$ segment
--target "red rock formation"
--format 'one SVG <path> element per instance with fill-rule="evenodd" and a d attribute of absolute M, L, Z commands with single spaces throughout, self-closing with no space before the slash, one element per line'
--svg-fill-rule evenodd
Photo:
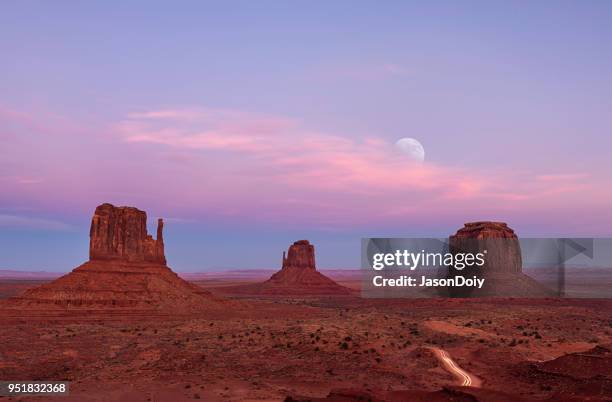
<path fill-rule="evenodd" d="M 300 240 L 293 243 L 289 248 L 288 253 L 283 252 L 283 257 L 282 268 L 294 267 L 308 269 L 316 270 L 314 246 L 310 244 L 308 240 Z"/>
<path fill-rule="evenodd" d="M 315 253 L 314 246 L 310 244 L 308 240 L 300 240 L 293 243 L 289 248 L 288 252 L 283 254 L 283 262 L 281 270 L 272 275 L 270 279 L 257 286 L 257 293 L 267 294 L 300 295 L 329 294 L 352 294 L 351 290 L 340 285 L 316 270 L 315 261 Z"/>
<path fill-rule="evenodd" d="M 522 272 L 522 261 L 520 245 L 518 238 L 514 231 L 502 222 L 494 222 L 482 221 L 478 222 L 467 223 L 452 236 L 449 239 L 450 252 L 477 253 L 486 251 L 485 265 L 476 269 L 480 272 L 511 272 L 518 273 Z"/>
<path fill-rule="evenodd" d="M 522 259 L 519 239 L 513 230 L 505 223 L 501 222 L 480 221 L 466 224 L 453 235 L 449 237 L 449 248 L 451 253 L 455 254 L 462 253 L 485 253 L 483 266 L 467 267 L 461 270 L 449 268 L 449 276 L 455 276 L 459 275 L 469 277 L 475 276 L 486 279 L 482 289 L 468 288 L 453 288 L 449 289 L 451 296 L 464 297 L 474 296 L 481 297 L 538 297 L 551 296 L 552 292 L 530 277 L 522 273 Z"/>
<path fill-rule="evenodd" d="M 10 301 L 15 305 L 40 308 L 47 307 L 99 309 L 112 308 L 121 308 L 170 311 L 174 312 L 213 309 L 219 309 L 224 301 L 214 297 L 208 292 L 182 279 L 167 266 L 164 254 L 163 233 L 163 221 L 159 218 L 156 241 L 146 231 L 146 213 L 133 207 L 116 207 L 110 204 L 102 204 L 96 208 L 91 224 L 90 235 L 90 260 L 54 281 L 26 291 L 23 295 Z"/>
<path fill-rule="evenodd" d="M 147 219 L 146 212 L 132 207 L 117 207 L 106 203 L 97 207 L 91 222 L 90 235 L 90 260 L 109 260 L 116 259 L 128 261 L 146 261 L 165 265 L 166 261 L 164 253 L 163 234 L 163 219 L 158 219 L 157 240 L 147 233 L 146 223 Z"/>
<path fill-rule="evenodd" d="M 278 295 L 348 295 L 354 292 L 350 289 L 342 286 L 316 270 L 314 246 L 306 240 L 298 240 L 291 245 L 287 253 L 283 252 L 282 268 L 271 276 L 268 280 L 262 283 L 247 285 L 228 287 L 219 290 L 223 293 L 232 294 L 255 294 Z"/>

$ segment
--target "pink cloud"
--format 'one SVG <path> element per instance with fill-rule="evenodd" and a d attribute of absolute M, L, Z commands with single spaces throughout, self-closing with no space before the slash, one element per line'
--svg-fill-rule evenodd
<path fill-rule="evenodd" d="M 345 227 L 353 225 L 378 225 L 448 219 L 525 219 L 538 215 L 565 216 L 575 210 L 587 210 L 592 215 L 599 213 L 598 222 L 610 221 L 606 203 L 612 199 L 610 191 L 600 180 L 578 172 L 548 172 L 486 170 L 432 163 L 412 164 L 388 141 L 378 136 L 357 137 L 346 133 L 330 133 L 313 130 L 296 120 L 283 117 L 237 111 L 202 108 L 175 108 L 127 113 L 122 120 L 100 126 L 43 113 L 0 113 L 0 127 L 17 127 L 18 141 L 6 142 L 0 151 L 4 165 L 2 181 L 5 191 L 0 198 L 0 204 L 44 205 L 67 210 L 89 211 L 93 206 L 105 201 L 138 206 L 168 216 L 178 213 L 185 218 L 228 219 L 242 222 L 259 221 L 280 225 L 298 225 L 306 227 Z"/>
<path fill-rule="evenodd" d="M 131 114 L 128 119 L 118 125 L 119 132 L 125 142 L 158 144 L 180 149 L 188 149 L 208 151 L 222 151 L 239 155 L 247 155 L 255 160 L 252 175 L 261 169 L 272 173 L 278 183 L 291 187 L 298 183 L 301 187 L 315 190 L 330 189 L 352 193 L 366 193 L 383 189 L 391 190 L 399 186 L 428 190 L 447 186 L 449 195 L 454 191 L 463 196 L 481 187 L 480 178 L 469 175 L 460 178 L 448 169 L 432 165 L 412 165 L 403 156 L 398 154 L 393 146 L 379 138 L 365 138 L 357 140 L 341 136 L 310 131 L 285 118 L 264 118 L 247 114 L 221 112 L 216 116 L 212 110 L 202 110 L 200 119 L 192 109 L 187 115 L 174 111 L 170 121 L 149 118 L 149 116 L 168 115 L 167 112 L 153 112 L 137 115 Z M 188 116 L 181 120 L 177 116 Z"/>
<path fill-rule="evenodd" d="M 192 108 L 187 110 L 155 111 L 131 115 L 117 126 L 124 141 L 132 143 L 148 143 L 168 146 L 173 148 L 207 151 L 222 151 L 229 154 L 227 162 L 232 163 L 233 158 L 250 157 L 249 175 L 265 174 L 274 184 L 308 193 L 313 197 L 320 192 L 341 192 L 347 195 L 369 195 L 380 193 L 395 197 L 411 193 L 431 203 L 456 202 L 482 202 L 486 200 L 515 204 L 537 199 L 568 190 L 566 181 L 583 178 L 581 174 L 538 175 L 518 174 L 501 176 L 496 172 L 485 172 L 427 163 L 422 165 L 410 164 L 389 142 L 377 137 L 355 138 L 308 130 L 297 122 L 283 117 L 266 116 L 222 110 Z"/>
<path fill-rule="evenodd" d="M 550 182 L 555 181 L 559 182 L 560 181 L 568 182 L 569 181 L 575 181 L 585 179 L 589 177 L 586 173 L 566 173 L 564 174 L 545 174 L 536 176 L 536 179 L 540 181 Z"/>

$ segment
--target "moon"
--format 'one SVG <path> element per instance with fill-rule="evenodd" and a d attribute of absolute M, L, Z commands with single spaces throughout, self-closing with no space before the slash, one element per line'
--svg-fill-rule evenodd
<path fill-rule="evenodd" d="M 398 140 L 395 145 L 399 150 L 401 152 L 409 157 L 412 161 L 422 163 L 425 158 L 425 153 L 424 148 L 420 142 L 417 139 L 405 137 Z"/>

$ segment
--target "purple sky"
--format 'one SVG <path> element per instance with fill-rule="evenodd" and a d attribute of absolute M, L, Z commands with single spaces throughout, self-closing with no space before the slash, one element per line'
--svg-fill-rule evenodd
<path fill-rule="evenodd" d="M 612 236 L 612 3 L 604 1 L 480 2 L 421 2 L 218 2 L 131 2 L 109 6 L 101 2 L 47 2 L 19 1 L 0 4 L 0 268 L 67 271 L 86 259 L 90 217 L 97 204 L 133 205 L 147 211 L 150 218 L 165 217 L 168 263 L 179 271 L 225 268 L 278 267 L 281 253 L 292 241 L 306 237 L 315 244 L 320 267 L 357 267 L 361 236 L 446 236 L 469 220 L 504 220 L 522 236 Z M 416 137 L 425 147 L 426 162 L 414 165 L 393 146 L 400 137 Z"/>

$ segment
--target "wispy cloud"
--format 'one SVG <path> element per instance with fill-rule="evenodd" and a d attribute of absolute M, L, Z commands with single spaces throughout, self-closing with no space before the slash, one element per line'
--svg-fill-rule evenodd
<path fill-rule="evenodd" d="M 27 185 L 36 184 L 42 183 L 44 181 L 43 179 L 39 177 L 17 176 L 3 176 L 5 177 L 0 177 L 0 182 L 10 182 L 14 183 Z"/>
<path fill-rule="evenodd" d="M 34 184 L 42 183 L 44 179 L 40 178 L 29 178 L 25 177 L 27 178 L 19 178 L 15 180 L 18 182 L 18 183 L 27 185 Z"/>
<path fill-rule="evenodd" d="M 0 198 L 0 205 L 34 205 L 46 211 L 49 206 L 65 210 L 89 211 L 93 206 L 106 201 L 124 205 L 136 205 L 163 216 L 172 216 L 179 211 L 183 219 L 206 220 L 260 221 L 280 225 L 292 224 L 307 227 L 346 227 L 352 225 L 380 225 L 448 218 L 463 219 L 510 219 L 536 213 L 564 215 L 570 210 L 603 211 L 605 200 L 612 199 L 609 187 L 601 185 L 601 180 L 579 172 L 549 170 L 545 172 L 491 167 L 485 169 L 441 163 L 412 164 L 394 147 L 394 142 L 376 135 L 359 135 L 314 130 L 299 120 L 281 116 L 202 107 L 134 110 L 101 130 L 53 116 L 47 123 L 36 118 L 26 119 L 18 113 L 4 114 L 0 119 L 17 119 L 26 123 L 20 129 L 29 136 L 28 143 L 12 142 L 0 150 L 5 162 L 4 176 L 0 179 L 5 190 Z M 24 217 L 18 212 L 5 211 L 1 225 L 42 226 L 59 230 L 67 228 L 62 223 Z M 11 120 L 6 126 L 20 126 Z"/>
<path fill-rule="evenodd" d="M 397 152 L 393 145 L 377 137 L 369 137 L 358 139 L 309 130 L 292 120 L 251 114 L 203 109 L 189 109 L 156 111 L 132 114 L 117 126 L 124 141 L 131 143 L 147 143 L 167 146 L 175 148 L 209 151 L 223 151 L 237 156 L 246 155 L 252 158 L 249 173 L 254 176 L 264 172 L 288 186 L 298 185 L 304 188 L 360 194 L 383 190 L 405 192 L 407 188 L 423 190 L 441 190 L 446 198 L 478 196 L 484 186 L 483 179 L 476 175 L 431 164 L 418 166 L 410 164 L 407 158 Z"/>
<path fill-rule="evenodd" d="M 232 111 L 201 108 L 189 108 L 133 113 L 117 126 L 123 140 L 130 143 L 148 143 L 186 150 L 213 152 L 220 151 L 227 155 L 226 163 L 247 169 L 250 178 L 264 177 L 275 184 L 292 189 L 313 202 L 318 195 L 326 199 L 332 192 L 339 198 L 355 196 L 395 199 L 408 196 L 414 202 L 425 202 L 429 207 L 439 203 L 458 202 L 473 206 L 489 200 L 514 205 L 561 191 L 568 191 L 567 181 L 586 177 L 580 174 L 537 175 L 521 174 L 501 174 L 493 170 L 486 172 L 431 163 L 412 165 L 392 144 L 379 137 L 356 138 L 310 130 L 296 121 L 282 117 L 266 116 Z M 345 203 L 356 203 L 348 198 Z"/>
<path fill-rule="evenodd" d="M 36 229 L 58 231 L 69 231 L 74 229 L 74 227 L 70 225 L 60 221 L 41 218 L 38 218 L 27 216 L 12 215 L 0 214 L 0 227 L 22 228 L 31 229 Z"/>
<path fill-rule="evenodd" d="M 392 75 L 404 75 L 409 73 L 409 70 L 405 67 L 401 65 L 393 63 L 388 63 L 383 65 L 383 70 Z"/>
<path fill-rule="evenodd" d="M 563 173 L 561 174 L 545 174 L 536 176 L 537 180 L 545 182 L 558 182 L 562 181 L 566 182 L 573 181 L 578 181 L 589 178 L 589 175 L 584 173 Z"/>
<path fill-rule="evenodd" d="M 396 79 L 400 78 L 409 77 L 411 72 L 409 68 L 402 64 L 393 62 L 377 62 L 379 63 L 361 64 L 357 63 L 353 64 L 343 65 L 327 66 L 323 67 L 321 73 L 324 75 L 342 78 L 377 81 L 378 80 Z"/>

